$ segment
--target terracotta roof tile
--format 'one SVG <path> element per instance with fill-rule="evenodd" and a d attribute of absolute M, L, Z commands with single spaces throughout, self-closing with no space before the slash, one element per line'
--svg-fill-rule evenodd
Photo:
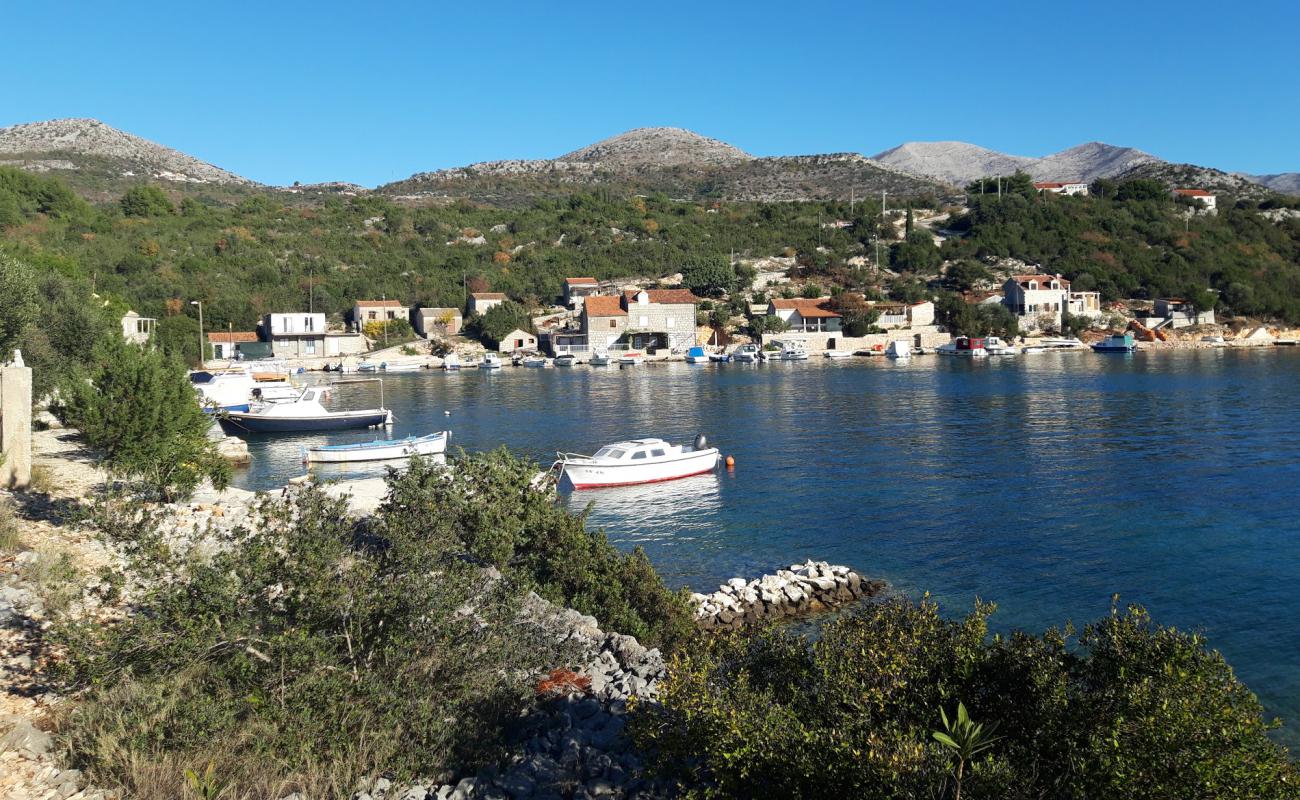
<path fill-rule="evenodd" d="M 688 289 L 644 289 L 648 296 L 649 302 L 660 304 L 696 304 L 701 300 Z M 634 302 L 638 291 L 626 290 L 623 294 L 625 299 L 630 303 Z"/>
<path fill-rule="evenodd" d="M 584 314 L 588 316 L 598 317 L 621 316 L 626 316 L 627 312 L 622 307 L 620 298 L 611 296 L 593 296 L 585 299 L 583 304 Z"/>
<path fill-rule="evenodd" d="M 580 285 L 598 285 L 598 281 L 596 279 L 589 277 L 578 277 L 574 278 L 565 278 L 566 284 L 571 286 Z"/>
<path fill-rule="evenodd" d="M 403 304 L 397 300 L 356 300 L 355 305 L 361 307 L 403 307 Z"/>
<path fill-rule="evenodd" d="M 259 339 L 257 332 L 239 331 L 233 332 L 208 332 L 207 337 L 209 343 L 240 343 L 257 342 Z"/>
<path fill-rule="evenodd" d="M 471 293 L 471 297 L 480 300 L 505 300 L 507 296 L 503 293 L 491 292 L 483 292 L 479 293 Z"/>

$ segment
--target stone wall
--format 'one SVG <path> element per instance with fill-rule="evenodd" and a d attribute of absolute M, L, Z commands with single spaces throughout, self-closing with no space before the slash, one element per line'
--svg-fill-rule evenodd
<path fill-rule="evenodd" d="M 31 437 L 32 421 L 32 371 L 30 367 L 12 365 L 0 368 L 0 452 L 3 456 L 3 461 L 0 465 L 0 486 L 24 489 L 30 484 L 32 457 Z"/>
<path fill-rule="evenodd" d="M 696 625 L 705 630 L 735 630 L 765 620 L 774 620 L 812 614 L 879 593 L 885 586 L 884 582 L 867 580 L 848 567 L 810 560 L 750 581 L 734 577 L 710 595 L 696 593 L 691 596 L 697 606 Z"/>
<path fill-rule="evenodd" d="M 803 342 L 807 351 L 811 353 L 819 353 L 829 349 L 840 351 L 863 352 L 883 351 L 891 340 L 906 341 L 915 351 L 918 335 L 921 340 L 920 346 L 927 349 L 932 349 L 951 340 L 951 336 L 945 332 L 940 332 L 936 326 L 923 326 L 892 330 L 885 333 L 875 334 L 859 337 L 847 337 L 834 332 L 820 333 L 801 333 L 797 332 L 769 333 L 763 335 L 763 344 L 768 344 L 774 341 L 796 341 Z M 834 339 L 834 347 L 829 347 L 829 339 Z"/>

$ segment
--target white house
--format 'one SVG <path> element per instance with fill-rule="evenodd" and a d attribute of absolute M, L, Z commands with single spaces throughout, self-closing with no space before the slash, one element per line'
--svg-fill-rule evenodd
<path fill-rule="evenodd" d="M 842 316 L 829 308 L 830 297 L 820 298 L 774 298 L 769 301 L 766 316 L 778 318 L 792 331 L 805 332 L 839 332 L 842 326 Z"/>
<path fill-rule="evenodd" d="M 1040 327 L 1040 320 L 1045 317 L 1059 320 L 1063 310 L 1075 315 L 1086 316 L 1096 319 L 1101 316 L 1100 295 L 1096 292 L 1073 292 L 1070 288 L 1070 281 L 1058 275 L 1033 274 L 1012 276 L 1003 285 L 1003 304 L 1019 317 L 1019 324 L 1022 329 L 1031 330 Z"/>
<path fill-rule="evenodd" d="M 408 321 L 410 309 L 398 300 L 356 300 L 351 313 L 353 322 L 358 330 L 362 330 L 366 324 L 374 322 L 386 322 L 399 319 Z"/>
<path fill-rule="evenodd" d="M 585 298 L 580 319 L 580 332 L 585 338 L 580 342 L 565 335 L 566 346 L 603 351 L 621 340 L 636 349 L 663 348 L 678 349 L 695 345 L 696 304 L 699 300 L 689 289 L 651 289 L 626 291 L 620 297 L 593 295 Z"/>
<path fill-rule="evenodd" d="M 538 346 L 537 335 L 516 328 L 502 337 L 498 345 L 498 351 L 502 353 L 512 353 L 516 351 L 536 351 Z"/>
<path fill-rule="evenodd" d="M 1207 210 L 1216 210 L 1216 205 L 1217 199 L 1215 195 L 1203 189 L 1185 188 L 1177 188 L 1172 190 L 1172 196 L 1176 199 L 1181 197 L 1190 199 L 1198 204 Z"/>
<path fill-rule="evenodd" d="M 575 310 L 580 306 L 586 297 L 598 294 L 600 289 L 599 283 L 595 278 L 587 277 L 565 278 L 565 284 L 563 288 L 563 305 Z"/>
<path fill-rule="evenodd" d="M 871 302 L 869 305 L 881 312 L 875 323 L 877 327 L 887 329 L 919 328 L 934 325 L 935 309 L 932 301 L 923 301 L 918 303 L 880 302 Z"/>
<path fill-rule="evenodd" d="M 121 318 L 122 333 L 124 338 L 129 342 L 137 344 L 143 344 L 147 342 L 153 333 L 157 320 L 152 318 L 141 317 L 136 311 L 130 310 Z"/>
<path fill-rule="evenodd" d="M 219 331 L 207 333 L 207 337 L 212 353 L 212 358 L 224 360 L 234 359 L 244 346 L 260 342 L 258 335 L 255 331 Z"/>
<path fill-rule="evenodd" d="M 502 303 L 507 299 L 505 293 L 487 292 L 471 293 L 469 301 L 469 313 L 482 315 L 491 308 Z"/>
<path fill-rule="evenodd" d="M 1081 182 L 1037 182 L 1032 185 L 1040 193 L 1045 192 L 1054 194 L 1073 195 L 1082 195 L 1086 196 L 1089 192 L 1087 183 Z"/>
<path fill-rule="evenodd" d="M 264 315 L 261 326 L 263 338 L 271 344 L 272 355 L 278 357 L 310 357 L 326 355 L 325 341 L 326 325 L 326 315 L 322 313 L 293 312 L 289 313 L 273 313 Z"/>
<path fill-rule="evenodd" d="M 450 336 L 458 334 L 462 328 L 463 320 L 460 309 L 447 307 L 439 308 L 426 308 L 412 309 L 411 316 L 412 327 L 415 331 L 426 339 L 435 334 Z"/>

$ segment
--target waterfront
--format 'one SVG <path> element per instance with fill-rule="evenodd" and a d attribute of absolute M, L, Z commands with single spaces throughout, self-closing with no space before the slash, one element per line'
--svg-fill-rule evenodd
<path fill-rule="evenodd" d="M 385 380 L 387 401 L 397 416 L 396 436 L 451 427 L 454 445 L 474 451 L 505 445 L 549 464 L 555 450 L 591 451 L 606 441 L 647 434 L 684 441 L 701 431 L 738 463 L 735 471 L 663 485 L 580 493 L 567 501 L 576 509 L 591 501 L 591 519 L 622 546 L 642 545 L 669 582 L 707 591 L 733 575 L 753 575 L 809 557 L 847 564 L 906 593 L 931 592 L 951 614 L 964 612 L 976 596 L 999 602 L 995 625 L 1037 629 L 1071 620 L 1080 624 L 1108 613 L 1112 593 L 1147 606 L 1159 622 L 1203 630 L 1273 713 L 1300 720 L 1300 635 L 1290 623 L 1300 609 L 1300 494 L 1300 433 L 1294 425 L 1294 398 L 1300 395 L 1300 352 L 1236 348 L 1123 356 L 1058 353 L 978 362 L 924 358 L 904 365 L 880 359 L 761 365 L 666 365 L 628 370 L 587 368 L 394 375 Z M 254 466 L 236 478 L 244 486 L 269 489 L 302 472 L 296 439 L 252 440 Z M 374 383 L 337 387 L 334 407 L 368 406 L 377 400 Z"/>

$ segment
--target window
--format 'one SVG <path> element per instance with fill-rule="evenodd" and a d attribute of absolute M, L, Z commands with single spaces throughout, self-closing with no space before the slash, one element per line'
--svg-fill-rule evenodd
<path fill-rule="evenodd" d="M 633 453 L 632 458 L 634 460 L 644 460 L 647 456 L 647 452 L 644 450 L 640 450 Z"/>
<path fill-rule="evenodd" d="M 388 319 L 391 320 L 395 319 L 395 312 L 391 311 L 388 311 Z"/>
<path fill-rule="evenodd" d="M 371 320 L 376 320 L 377 316 L 376 312 L 372 310 L 368 312 L 368 319 Z"/>
<path fill-rule="evenodd" d="M 667 453 L 662 449 L 655 449 L 649 454 L 653 457 L 663 457 Z"/>
<path fill-rule="evenodd" d="M 648 327 L 649 323 L 648 322 L 648 317 L 644 315 L 639 317 L 639 326 L 643 328 Z"/>
<path fill-rule="evenodd" d="M 610 319 L 609 324 L 610 329 L 617 328 L 617 320 L 615 319 Z"/>
<path fill-rule="evenodd" d="M 674 328 L 674 317 L 665 317 L 665 328 Z"/>
<path fill-rule="evenodd" d="M 597 451 L 595 455 L 597 457 L 605 457 L 616 460 L 624 458 L 625 451 L 617 448 L 609 447 L 604 447 Z"/>
<path fill-rule="evenodd" d="M 310 332 L 314 330 L 314 320 L 309 316 L 304 316 L 304 331 Z"/>
<path fill-rule="evenodd" d="M 309 339 L 305 341 L 305 353 L 309 355 L 315 354 L 316 350 L 316 343 L 314 339 Z"/>

